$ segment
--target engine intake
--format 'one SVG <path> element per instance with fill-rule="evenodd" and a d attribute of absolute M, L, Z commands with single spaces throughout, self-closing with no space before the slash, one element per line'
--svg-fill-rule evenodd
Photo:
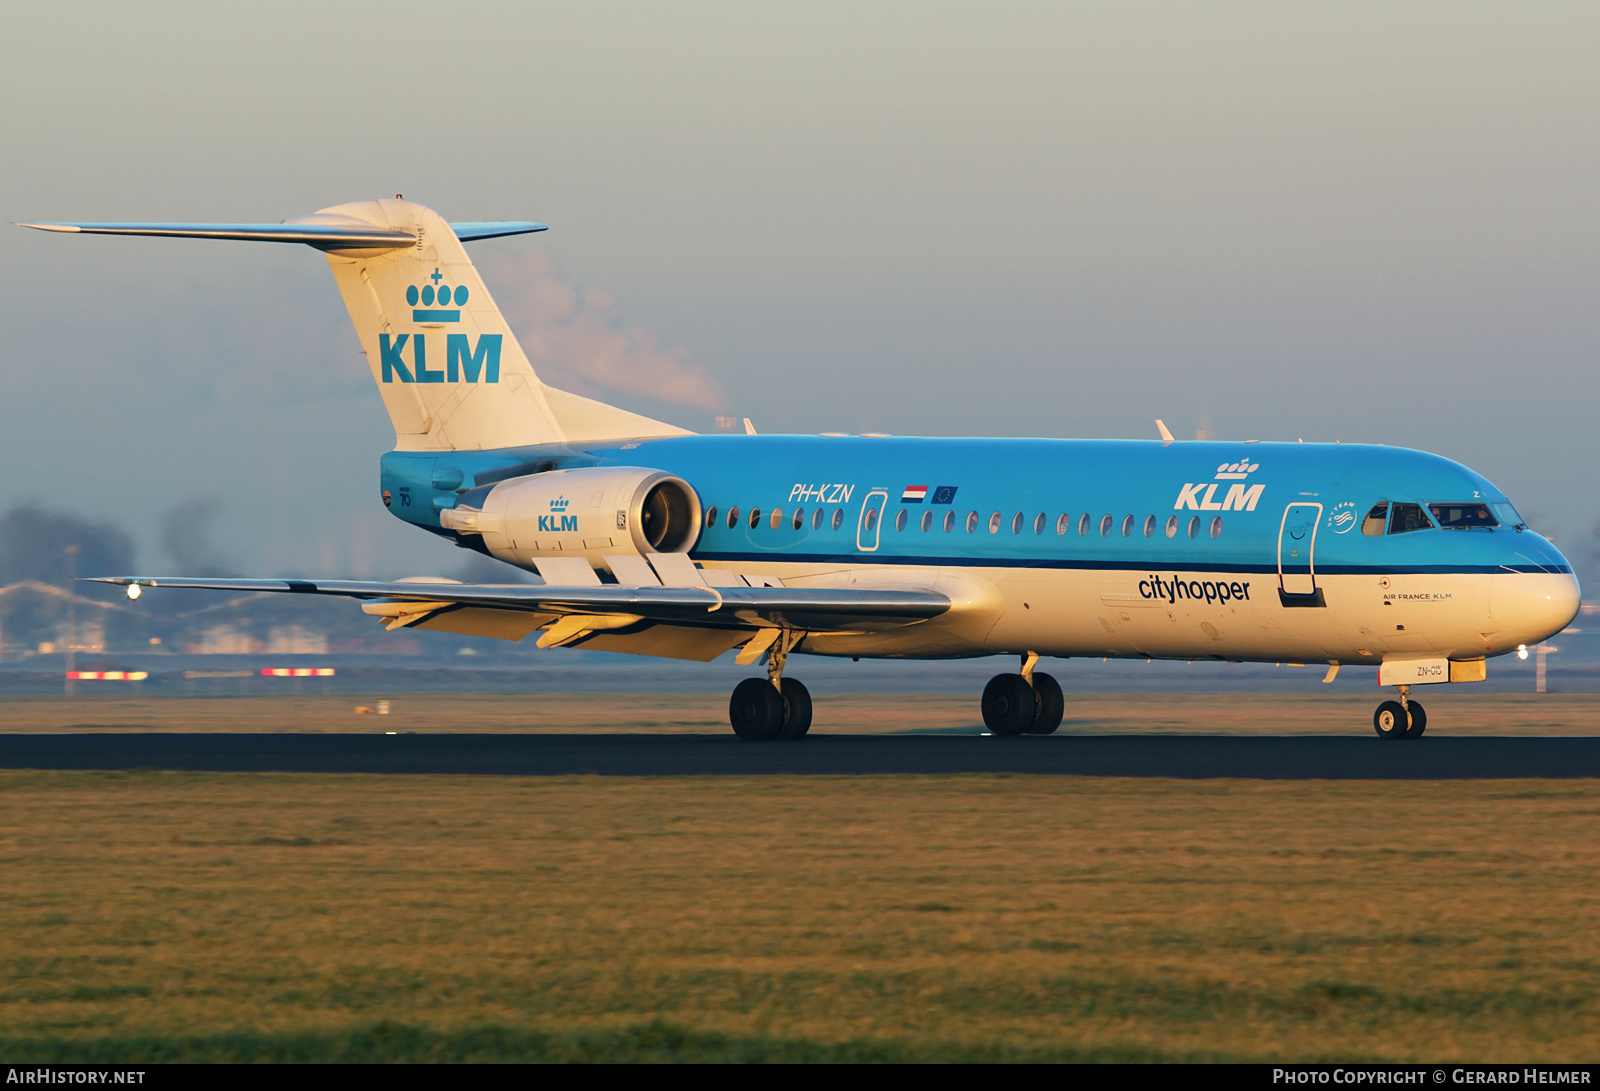
<path fill-rule="evenodd" d="M 662 471 L 633 467 L 594 467 L 551 471 L 509 479 L 461 493 L 454 508 L 441 511 L 440 524 L 461 534 L 481 534 L 486 550 L 499 559 L 523 567 L 540 558 L 583 556 L 596 568 L 609 568 L 603 559 L 607 554 L 682 553 L 693 547 L 700 529 L 701 505 L 695 492 L 684 480 Z"/>

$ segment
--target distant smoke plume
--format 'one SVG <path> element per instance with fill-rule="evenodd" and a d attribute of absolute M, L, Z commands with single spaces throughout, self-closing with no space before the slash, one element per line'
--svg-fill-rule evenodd
<path fill-rule="evenodd" d="M 180 502 L 165 513 L 162 523 L 162 547 L 175 566 L 173 575 L 193 577 L 228 575 L 228 568 L 214 539 L 214 529 L 221 512 L 221 502 L 215 497 L 199 496 Z"/>
<path fill-rule="evenodd" d="M 28 579 L 63 586 L 74 576 L 128 575 L 132 573 L 134 548 L 129 534 L 110 524 L 93 522 L 68 513 L 54 512 L 30 503 L 13 507 L 0 516 L 0 582 L 9 583 Z M 80 595 L 98 589 L 93 586 L 76 585 L 73 590 Z"/>
<path fill-rule="evenodd" d="M 540 378 L 556 387 L 589 396 L 614 391 L 667 403 L 714 411 L 724 406 L 726 398 L 719 384 L 703 367 L 689 362 L 685 348 L 660 348 L 651 332 L 637 327 L 623 327 L 614 314 L 616 300 L 604 291 L 576 288 L 560 276 L 549 252 L 533 251 L 523 259 L 491 263 L 489 287 Z"/>

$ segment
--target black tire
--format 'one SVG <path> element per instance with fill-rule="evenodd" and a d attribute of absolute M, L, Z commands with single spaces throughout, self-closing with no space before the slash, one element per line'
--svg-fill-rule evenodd
<path fill-rule="evenodd" d="M 737 685 L 730 700 L 730 723 L 736 735 L 744 741 L 768 741 L 776 738 L 783 725 L 784 703 L 777 689 L 766 679 L 746 679 Z"/>
<path fill-rule="evenodd" d="M 784 714 L 782 726 L 777 736 L 779 740 L 796 740 L 807 734 L 812 721 L 812 700 L 806 687 L 797 680 L 785 677 L 781 681 L 781 696 L 784 707 Z"/>
<path fill-rule="evenodd" d="M 1425 709 L 1418 702 L 1410 701 L 1408 705 L 1410 720 L 1410 725 L 1404 737 L 1410 739 L 1418 738 L 1422 736 L 1426 728 L 1427 719 Z"/>
<path fill-rule="evenodd" d="M 1409 718 L 1404 707 L 1397 701 L 1384 701 L 1377 707 L 1373 718 L 1374 730 L 1381 739 L 1398 739 L 1405 738 L 1410 727 Z"/>
<path fill-rule="evenodd" d="M 1020 674 L 1003 674 L 995 677 L 987 684 L 982 699 L 982 711 L 985 724 L 993 735 L 1012 736 L 1023 734 L 1031 727 L 1035 717 L 1036 701 L 1034 690 Z"/>
<path fill-rule="evenodd" d="M 1064 694 L 1058 682 L 1048 674 L 1036 672 L 1032 675 L 1035 698 L 1035 712 L 1034 721 L 1027 730 L 1027 734 L 1046 735 L 1054 733 L 1061 724 L 1064 714 Z"/>

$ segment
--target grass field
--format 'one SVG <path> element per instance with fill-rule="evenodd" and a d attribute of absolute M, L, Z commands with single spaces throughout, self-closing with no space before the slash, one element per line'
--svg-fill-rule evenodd
<path fill-rule="evenodd" d="M 287 696 L 191 698 L 123 696 L 15 697 L 0 704 L 0 733 L 73 731 L 320 732 L 572 732 L 729 733 L 725 694 L 476 694 L 418 693 L 363 696 Z M 1062 734 L 1169 732 L 1248 734 L 1370 734 L 1373 708 L 1392 693 L 1375 691 L 1368 694 L 1070 694 Z M 1594 735 L 1600 732 L 1600 694 L 1499 694 L 1443 685 L 1417 695 L 1428 707 L 1430 734 Z M 980 733 L 983 729 L 976 694 L 817 694 L 813 731 L 820 734 L 923 731 Z M 392 715 L 356 715 L 356 707 L 374 707 L 380 699 L 390 699 Z"/>
<path fill-rule="evenodd" d="M 1045 777 L 488 778 L 0 772 L 0 1059 L 15 1061 L 142 1059 L 636 1059 L 640 1060 L 1337 1059 L 1515 1061 L 1588 1059 L 1600 1053 L 1599 786 L 1594 782 L 1194 782 Z"/>

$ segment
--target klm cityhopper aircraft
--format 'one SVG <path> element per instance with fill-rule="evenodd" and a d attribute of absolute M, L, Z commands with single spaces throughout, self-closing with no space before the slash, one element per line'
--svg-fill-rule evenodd
<path fill-rule="evenodd" d="M 1487 479 L 1443 457 L 1387 446 L 1172 441 L 1105 441 L 734 435 L 703 436 L 542 384 L 468 258 L 462 242 L 544 230 L 531 222 L 447 224 L 436 212 L 399 198 L 336 206 L 284 224 L 26 224 L 49 231 L 304 243 L 325 253 L 397 432 L 396 448 L 381 458 L 381 500 L 400 520 L 543 577 L 542 585 L 466 585 L 443 579 L 368 581 L 107 577 L 134 595 L 161 586 L 349 596 L 389 629 L 415 628 L 584 648 L 707 661 L 736 648 L 739 664 L 765 663 L 767 677 L 740 682 L 729 705 L 733 730 L 745 740 L 798 739 L 812 723 L 808 690 L 784 673 L 790 654 L 927 659 L 1016 654 L 1021 670 L 996 676 L 982 694 L 982 718 L 995 735 L 1050 734 L 1063 719 L 1062 687 L 1035 667 L 1043 656 L 1328 663 L 1327 681 L 1344 665 L 1371 666 L 1400 699 L 1379 704 L 1373 726 L 1384 739 L 1420 737 L 1427 721 L 1413 685 L 1483 681 L 1487 659 L 1551 637 L 1575 617 L 1580 594 L 1570 566 Z"/>

